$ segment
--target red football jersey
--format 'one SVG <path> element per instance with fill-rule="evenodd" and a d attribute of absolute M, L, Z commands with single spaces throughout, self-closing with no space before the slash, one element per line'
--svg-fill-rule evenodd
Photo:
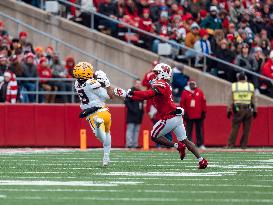
<path fill-rule="evenodd" d="M 160 93 L 152 98 L 153 102 L 153 104 L 157 110 L 159 114 L 161 119 L 167 119 L 171 118 L 176 115 L 170 113 L 176 110 L 177 107 L 173 100 L 172 92 L 172 88 L 171 87 L 166 81 L 162 80 L 158 80 L 152 85 L 152 89 L 157 90 L 155 91 Z"/>

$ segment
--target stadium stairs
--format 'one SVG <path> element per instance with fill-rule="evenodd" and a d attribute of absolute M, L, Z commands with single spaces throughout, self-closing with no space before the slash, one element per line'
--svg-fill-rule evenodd
<path fill-rule="evenodd" d="M 159 56 L 151 52 L 126 43 L 112 37 L 90 29 L 60 17 L 52 15 L 44 11 L 14 0 L 6 0 L 4 1 L 0 1 L 0 11 L 10 16 L 18 19 L 42 31 L 50 34 L 63 41 L 73 45 L 84 51 L 119 67 L 141 78 L 152 67 L 151 62 L 154 60 L 158 60 Z M 131 87 L 133 78 L 129 77 L 98 62 L 70 49 L 63 45 L 54 45 L 56 43 L 50 39 L 40 35 L 17 24 L 12 21 L 0 16 L 0 20 L 6 21 L 5 22 L 6 29 L 13 35 L 19 34 L 17 33 L 23 30 L 29 33 L 29 40 L 36 46 L 46 46 L 51 45 L 57 47 L 59 55 L 62 59 L 69 55 L 73 55 L 76 60 L 85 60 L 89 61 L 95 65 L 95 67 L 102 69 L 108 73 L 113 84 L 126 88 Z M 184 72 L 197 82 L 199 87 L 203 89 L 209 105 L 226 105 L 231 86 L 231 84 L 223 80 L 202 72 L 190 67 L 185 66 Z M 273 105 L 273 101 L 272 99 L 262 95 L 258 95 L 258 106 L 266 106 Z M 173 65 L 178 63 L 166 58 L 164 61 Z"/>

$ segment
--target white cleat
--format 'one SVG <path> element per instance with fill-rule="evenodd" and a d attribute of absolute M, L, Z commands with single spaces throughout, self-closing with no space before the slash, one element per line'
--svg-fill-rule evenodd
<path fill-rule="evenodd" d="M 104 155 L 103 160 L 103 166 L 105 167 L 109 165 L 110 161 L 109 155 Z"/>
<path fill-rule="evenodd" d="M 103 119 L 98 117 L 94 117 L 93 120 L 94 118 L 94 123 L 97 128 L 101 127 L 99 126 L 105 121 Z"/>

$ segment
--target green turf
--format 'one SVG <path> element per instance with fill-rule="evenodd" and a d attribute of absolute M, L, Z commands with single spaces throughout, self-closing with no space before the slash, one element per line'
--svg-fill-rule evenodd
<path fill-rule="evenodd" d="M 146 152 L 140 151 L 129 151 L 113 150 L 111 158 L 112 162 L 110 167 L 101 168 L 101 150 L 94 150 L 90 151 L 78 151 L 25 154 L 0 154 L 0 204 L 11 205 L 30 205 L 34 204 L 45 205 L 61 204 L 68 205 L 88 204 L 103 205 L 124 205 L 165 204 L 169 205 L 176 204 L 200 204 L 204 205 L 217 204 L 273 204 L 273 152 L 234 152 L 230 153 L 214 152 L 203 154 L 209 161 L 209 167 L 205 170 L 197 170 L 197 160 L 189 153 L 184 161 L 179 160 L 177 152 L 153 151 Z M 98 183 L 103 186 L 94 186 L 34 185 L 19 185 L 16 180 L 37 184 L 31 181 L 58 181 L 62 182 L 79 181 Z M 181 174 L 185 175 L 208 174 L 211 176 L 166 176 Z M 17 185 L 2 185 L 10 180 Z M 133 184 L 121 184 L 124 182 L 130 182 Z M 140 176 L 132 176 L 133 172 Z M 141 176 L 146 173 L 151 176 Z"/>

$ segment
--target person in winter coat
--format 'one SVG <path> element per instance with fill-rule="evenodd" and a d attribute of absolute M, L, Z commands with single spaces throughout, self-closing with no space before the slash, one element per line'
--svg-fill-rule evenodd
<path fill-rule="evenodd" d="M 48 60 L 44 57 L 43 56 L 40 60 L 40 62 L 37 69 L 40 78 L 52 78 L 52 72 L 51 68 L 49 68 L 48 64 Z M 43 79 L 44 80 L 40 80 L 40 86 L 46 91 L 57 91 L 57 87 L 52 81 L 48 81 Z M 55 94 L 46 94 L 45 97 L 45 102 L 48 103 L 54 103 L 55 101 Z"/>
<path fill-rule="evenodd" d="M 172 85 L 174 100 L 175 102 L 179 102 L 182 92 L 187 85 L 189 78 L 189 76 L 185 75 L 183 72 L 183 68 L 182 66 L 178 66 L 178 67 L 173 68 L 172 81 Z"/>
<path fill-rule="evenodd" d="M 261 73 L 267 77 L 273 79 L 273 51 L 271 51 L 268 59 L 262 67 L 261 69 Z M 272 83 L 265 80 L 265 81 L 267 88 L 268 91 L 270 96 L 273 97 L 273 87 Z"/>
<path fill-rule="evenodd" d="M 127 98 L 125 100 L 125 105 L 127 109 L 127 114 L 126 121 L 127 125 L 126 132 L 126 147 L 129 148 L 138 148 L 138 141 L 139 131 L 143 116 L 144 110 L 143 101 L 132 101 L 131 99 Z M 132 91 L 139 90 L 140 90 L 141 86 L 141 82 L 138 78 L 134 83 L 134 85 L 131 89 Z"/>
<path fill-rule="evenodd" d="M 185 113 L 184 115 L 184 119 L 186 123 L 186 130 L 188 138 L 188 139 L 192 141 L 192 134 L 193 126 L 195 123 L 196 133 L 197 143 L 196 143 L 198 147 L 203 149 L 205 148 L 203 142 L 203 122 L 206 116 L 206 99 L 203 92 L 199 87 L 198 89 L 196 82 L 194 81 L 189 81 L 189 84 L 185 88 L 181 95 L 180 106 L 184 109 Z"/>
<path fill-rule="evenodd" d="M 12 104 L 17 102 L 18 90 L 18 88 L 15 74 L 11 73 L 13 72 L 6 71 L 4 74 L 4 78 L 3 82 L 0 82 L 0 102 L 3 102 L 12 103 Z"/>
<path fill-rule="evenodd" d="M 218 10 L 216 6 L 211 6 L 210 9 L 210 15 L 201 22 L 201 27 L 203 28 L 215 30 L 218 29 L 222 29 L 222 22 L 220 18 L 218 16 Z"/>

